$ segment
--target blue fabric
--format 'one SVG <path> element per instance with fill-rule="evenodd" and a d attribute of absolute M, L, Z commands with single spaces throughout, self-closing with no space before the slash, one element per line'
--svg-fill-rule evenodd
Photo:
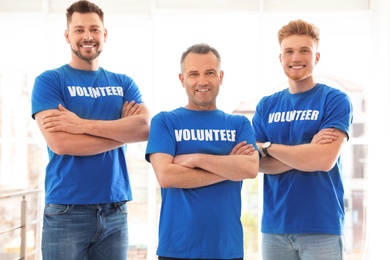
<path fill-rule="evenodd" d="M 241 195 L 242 181 L 225 181 L 216 184 L 194 189 L 161 188 L 162 202 L 159 229 L 159 240 L 157 255 L 167 257 L 184 258 L 230 259 L 243 257 L 243 231 L 240 219 L 241 213 Z M 245 117 L 240 115 L 229 115 L 219 110 L 209 111 L 194 111 L 183 108 L 179 108 L 169 112 L 161 112 L 153 117 L 146 152 L 146 158 L 149 162 L 149 155 L 153 153 L 165 153 L 174 156 L 182 154 L 199 153 L 222 155 L 228 155 L 235 145 L 244 140 L 255 145 L 254 133 L 249 120 Z"/>
<path fill-rule="evenodd" d="M 54 70 L 47 70 L 36 78 L 32 94 L 32 116 L 34 117 L 37 112 L 49 109 L 57 109 L 60 103 L 83 119 L 115 120 L 120 118 L 124 102 L 134 100 L 138 103 L 142 103 L 141 95 L 137 86 L 131 78 L 122 74 L 115 74 L 100 68 L 96 71 L 86 71 L 73 69 L 68 64 Z M 126 145 L 113 150 L 92 156 L 85 156 L 57 155 L 48 148 L 49 160 L 46 170 L 45 184 L 46 196 L 46 203 L 67 204 L 89 204 L 114 202 L 132 199 L 130 184 L 125 156 Z"/>
<path fill-rule="evenodd" d="M 328 172 L 319 171 L 310 173 L 293 170 L 278 175 L 264 174 L 263 214 L 262 219 L 261 231 L 265 233 L 276 234 L 322 233 L 333 234 L 342 234 L 344 221 L 344 192 L 341 173 L 341 162 L 340 157 L 335 166 Z M 306 92 L 298 94 L 290 94 L 288 88 L 273 95 L 262 98 L 258 104 L 252 121 L 257 141 L 262 142 L 268 141 L 278 144 L 293 145 L 310 143 L 314 135 L 324 128 L 336 128 L 348 134 L 352 119 L 352 106 L 349 97 L 341 91 L 322 84 L 317 84 L 314 88 Z"/>
<path fill-rule="evenodd" d="M 102 260 L 112 259 L 123 260 L 127 260 L 128 244 L 127 207 L 125 202 L 120 203 L 93 205 L 68 205 L 46 204 L 44 211 L 42 242 L 42 253 L 43 259 L 70 260 L 83 260 L 87 259 Z"/>

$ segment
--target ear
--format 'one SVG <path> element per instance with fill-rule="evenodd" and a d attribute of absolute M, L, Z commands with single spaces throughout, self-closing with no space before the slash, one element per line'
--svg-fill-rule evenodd
<path fill-rule="evenodd" d="M 70 43 L 69 34 L 68 30 L 66 29 L 64 33 L 64 37 L 65 37 L 67 43 Z"/>
<path fill-rule="evenodd" d="M 222 69 L 219 73 L 220 85 L 222 85 L 224 75 L 224 71 Z"/>
<path fill-rule="evenodd" d="M 104 28 L 104 42 L 106 42 L 107 38 L 108 32 L 106 28 Z"/>
<path fill-rule="evenodd" d="M 184 77 L 182 73 L 181 72 L 178 76 L 181 83 L 184 88 Z"/>
<path fill-rule="evenodd" d="M 315 63 L 317 66 L 318 61 L 319 63 L 320 58 L 320 54 L 318 51 L 315 55 Z"/>

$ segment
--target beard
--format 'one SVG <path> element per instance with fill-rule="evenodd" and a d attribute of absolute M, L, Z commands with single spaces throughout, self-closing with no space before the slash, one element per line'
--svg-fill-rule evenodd
<path fill-rule="evenodd" d="M 288 78 L 294 81 L 299 81 L 304 80 L 309 77 L 312 76 L 312 73 L 307 71 L 296 73 L 298 72 L 293 72 L 286 70 L 285 73 Z"/>
<path fill-rule="evenodd" d="M 97 58 L 102 52 L 102 50 L 97 50 L 96 53 L 88 53 L 87 55 L 83 55 L 79 50 L 78 48 L 78 50 L 74 49 L 71 47 L 72 52 L 78 57 L 83 60 L 87 61 L 91 61 Z"/>

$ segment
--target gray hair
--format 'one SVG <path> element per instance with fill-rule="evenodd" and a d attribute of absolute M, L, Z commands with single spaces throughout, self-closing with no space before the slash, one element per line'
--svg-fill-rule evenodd
<path fill-rule="evenodd" d="M 189 53 L 202 54 L 206 54 L 210 52 L 212 52 L 216 57 L 219 63 L 219 67 L 218 65 L 219 69 L 221 65 L 221 58 L 219 53 L 215 48 L 210 46 L 210 45 L 204 43 L 200 43 L 191 46 L 187 48 L 187 50 L 182 53 L 180 64 L 181 66 L 181 70 L 183 73 L 183 64 L 185 59 Z"/>

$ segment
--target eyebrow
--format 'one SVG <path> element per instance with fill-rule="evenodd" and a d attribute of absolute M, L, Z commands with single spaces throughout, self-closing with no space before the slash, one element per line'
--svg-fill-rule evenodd
<path fill-rule="evenodd" d="M 88 27 L 95 28 L 103 28 L 99 25 L 95 25 L 87 26 L 80 25 L 76 25 L 72 27 L 75 28 L 84 28 Z"/>

